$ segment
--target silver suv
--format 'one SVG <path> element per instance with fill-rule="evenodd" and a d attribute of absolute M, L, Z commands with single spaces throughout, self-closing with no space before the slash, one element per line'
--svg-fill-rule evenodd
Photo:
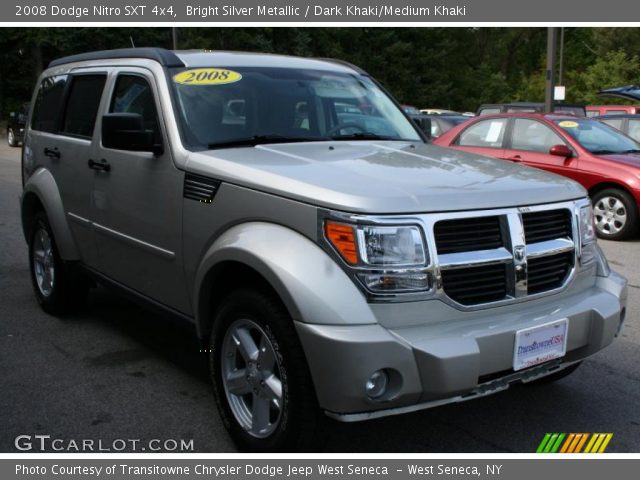
<path fill-rule="evenodd" d="M 576 369 L 582 360 L 611 343 L 625 321 L 626 280 L 611 271 L 595 240 L 591 207 L 584 189 L 572 181 L 520 165 L 432 146 L 380 85 L 359 68 L 338 61 L 228 52 L 174 52 L 158 49 L 127 49 L 77 55 L 54 61 L 40 78 L 32 100 L 24 143 L 22 213 L 35 294 L 45 311 L 58 314 L 81 303 L 93 281 L 114 287 L 155 309 L 193 324 L 209 355 L 215 396 L 224 423 L 240 448 L 260 451 L 310 449 L 328 418 L 349 422 L 398 414 L 484 396 L 507 388 L 513 383 L 561 378 Z"/>

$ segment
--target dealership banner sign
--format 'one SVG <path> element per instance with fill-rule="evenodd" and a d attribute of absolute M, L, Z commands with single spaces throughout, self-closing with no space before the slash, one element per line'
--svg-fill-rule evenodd
<path fill-rule="evenodd" d="M 275 459 L 258 458 L 226 459 L 194 458 L 189 460 L 152 458 L 144 460 L 137 458 L 117 457 L 94 459 L 77 458 L 69 459 L 44 458 L 0 459 L 0 476 L 3 480 L 26 479 L 106 479 L 113 480 L 211 478 L 223 480 L 272 479 L 310 480 L 356 478 L 372 480 L 404 480 L 435 477 L 439 478 L 460 479 L 477 477 L 528 480 L 538 480 L 542 478 L 560 478 L 569 476 L 583 480 L 600 480 L 616 472 L 615 478 L 635 478 L 640 467 L 640 459 L 605 459 L 601 456 L 588 461 L 571 460 L 567 457 L 540 457 L 536 459 L 491 458 L 485 459 L 444 458 L 336 459 L 310 458 L 284 458 L 281 454 Z"/>
<path fill-rule="evenodd" d="M 547 0 L 528 1 L 524 0 L 349 0 L 345 1 L 331 0 L 110 0 L 17 0 L 0 4 L 0 22 L 39 23 L 45 22 L 68 23 L 186 23 L 210 22 L 241 23 L 253 22 L 282 23 L 359 23 L 368 22 L 413 23 L 528 22 L 628 22 L 640 19 L 633 14 L 637 7 L 635 3 L 624 0 L 609 0 L 604 9 L 602 3 L 591 0 L 581 1 L 577 9 L 575 2 Z"/>

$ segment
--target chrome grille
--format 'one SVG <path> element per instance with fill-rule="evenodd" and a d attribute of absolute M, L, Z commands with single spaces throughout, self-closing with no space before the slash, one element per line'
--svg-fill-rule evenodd
<path fill-rule="evenodd" d="M 437 255 L 436 269 L 438 287 L 443 294 L 457 304 L 466 307 L 482 306 L 557 290 L 565 285 L 573 272 L 576 261 L 576 247 L 574 242 L 575 216 L 571 213 L 575 207 L 572 203 L 516 209 L 507 209 L 499 211 L 488 211 L 475 214 L 471 212 L 452 214 L 453 218 L 448 218 L 442 213 L 433 221 L 432 226 Z"/>

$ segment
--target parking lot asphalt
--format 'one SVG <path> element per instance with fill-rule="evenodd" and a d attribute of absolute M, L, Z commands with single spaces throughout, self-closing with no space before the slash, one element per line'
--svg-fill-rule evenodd
<path fill-rule="evenodd" d="M 93 439 L 111 447 L 117 439 L 141 439 L 140 445 L 151 439 L 193 440 L 194 452 L 231 452 L 235 450 L 221 423 L 214 404 L 209 382 L 205 354 L 200 353 L 193 331 L 145 311 L 103 288 L 93 289 L 85 308 L 70 318 L 58 319 L 42 312 L 35 301 L 29 280 L 27 250 L 20 224 L 18 199 L 21 189 L 19 151 L 0 141 L 0 270 L 0 452 L 16 452 L 15 438 L 20 435 L 44 435 L 67 440 Z M 503 393 L 460 404 L 357 424 L 332 424 L 324 452 L 534 452 L 545 432 L 613 432 L 608 452 L 640 452 L 640 239 L 626 242 L 600 242 L 613 268 L 629 278 L 630 296 L 626 328 L 614 344 L 588 360 L 571 376 L 555 384 L 514 387 Z"/>

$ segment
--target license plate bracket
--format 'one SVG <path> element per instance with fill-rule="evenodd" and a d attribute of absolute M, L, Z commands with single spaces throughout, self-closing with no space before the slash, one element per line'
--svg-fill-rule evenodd
<path fill-rule="evenodd" d="M 547 362 L 565 356 L 567 343 L 568 322 L 568 318 L 564 318 L 544 324 L 516 331 L 515 336 L 513 360 L 513 370 L 517 371 Z"/>

